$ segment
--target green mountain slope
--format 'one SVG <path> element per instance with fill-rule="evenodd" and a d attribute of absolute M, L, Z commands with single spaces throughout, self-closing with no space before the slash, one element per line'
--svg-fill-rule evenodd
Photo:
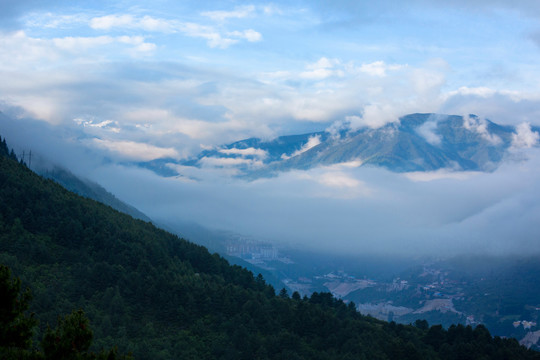
<path fill-rule="evenodd" d="M 398 325 L 363 316 L 356 312 L 352 303 L 347 305 L 326 293 L 315 293 L 309 298 L 301 298 L 295 293 L 291 298 L 283 291 L 277 296 L 264 280 L 237 266 L 231 266 L 221 257 L 140 220 L 136 220 L 109 207 L 69 192 L 53 181 L 40 177 L 8 155 L 7 145 L 2 141 L 0 152 L 0 262 L 9 266 L 12 270 L 33 293 L 32 310 L 40 321 L 41 334 L 47 323 L 54 325 L 57 316 L 79 308 L 84 308 L 94 330 L 96 350 L 117 344 L 120 352 L 133 352 L 135 359 L 399 359 L 540 359 L 540 354 L 527 350 L 511 339 L 492 338 L 484 327 L 473 328 L 458 326 L 445 330 L 440 327 L 428 328 L 426 323 L 418 321 L 417 326 Z"/>
<path fill-rule="evenodd" d="M 100 185 L 91 181 L 79 178 L 66 169 L 56 166 L 55 166 L 50 169 L 40 171 L 40 174 L 57 182 L 70 191 L 87 198 L 93 199 L 109 206 L 119 211 L 127 214 L 137 219 L 140 219 L 146 221 L 151 221 L 151 219 L 137 209 L 123 202 L 110 193 Z"/>

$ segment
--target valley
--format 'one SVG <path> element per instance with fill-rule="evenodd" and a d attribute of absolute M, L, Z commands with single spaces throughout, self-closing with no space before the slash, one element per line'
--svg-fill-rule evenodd
<path fill-rule="evenodd" d="M 346 302 L 354 302 L 359 312 L 379 319 L 407 324 L 423 318 L 431 324 L 441 324 L 446 327 L 458 323 L 475 326 L 484 323 L 495 335 L 517 337 L 523 344 L 536 349 L 540 349 L 536 336 L 540 319 L 540 292 L 536 286 L 536 280 L 540 275 L 539 259 L 535 257 L 521 258 L 502 257 L 498 258 L 478 257 L 461 257 L 435 260 L 418 258 L 406 261 L 398 268 L 392 265 L 395 259 L 386 259 L 382 256 L 368 257 L 333 257 L 320 255 L 311 258 L 299 256 L 299 251 L 293 251 L 251 239 L 249 248 L 245 248 L 240 257 L 257 268 L 271 272 L 290 293 L 297 292 L 302 296 L 307 296 L 316 291 L 327 291 Z M 367 258 L 369 262 L 378 261 L 377 266 L 362 264 Z M 389 266 L 384 272 L 376 270 L 385 266 Z M 239 256 L 233 252 L 227 253 L 232 256 Z M 239 238 L 238 244 L 246 240 Z M 235 248 L 229 244 L 228 250 Z M 262 249 L 272 249 L 268 253 Z M 230 237 L 228 243 L 233 243 Z"/>

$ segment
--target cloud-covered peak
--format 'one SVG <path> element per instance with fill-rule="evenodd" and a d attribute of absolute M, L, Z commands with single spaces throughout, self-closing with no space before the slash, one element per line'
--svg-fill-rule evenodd
<path fill-rule="evenodd" d="M 238 168 L 235 176 L 253 179 L 270 176 L 293 170 L 350 165 L 354 167 L 367 166 L 383 167 L 391 171 L 401 173 L 412 173 L 411 178 L 417 179 L 460 178 L 459 173 L 475 171 L 492 171 L 503 164 L 509 151 L 519 146 L 536 145 L 538 140 L 538 133 L 532 131 L 524 125 L 519 126 L 515 131 L 512 127 L 499 125 L 473 115 L 467 116 L 424 114 L 417 113 L 397 118 L 383 126 L 375 128 L 367 126 L 353 128 L 349 126 L 349 121 L 339 123 L 324 132 L 284 136 L 269 141 L 252 138 L 225 145 L 217 150 L 205 150 L 194 158 L 183 161 L 182 165 L 201 166 L 211 158 Z M 256 168 L 250 164 L 251 160 L 257 160 Z M 250 161 L 243 161 L 249 156 Z"/>

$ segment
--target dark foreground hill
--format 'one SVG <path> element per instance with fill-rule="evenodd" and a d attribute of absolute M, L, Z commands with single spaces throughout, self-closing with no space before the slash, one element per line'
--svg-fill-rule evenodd
<path fill-rule="evenodd" d="M 512 339 L 493 338 L 484 327 L 453 326 L 446 330 L 439 326 L 428 327 L 427 323 L 420 321 L 413 326 L 384 322 L 357 313 L 353 304 L 346 304 L 327 293 L 318 293 L 302 298 L 296 293 L 289 297 L 284 290 L 277 294 L 263 279 L 237 266 L 231 266 L 221 257 L 140 220 L 136 220 L 111 208 L 69 192 L 56 183 L 35 174 L 9 154 L 6 144 L 2 141 L 0 151 L 0 262 L 9 266 L 33 294 L 31 309 L 40 322 L 37 338 L 41 337 L 47 324 L 55 325 L 57 315 L 70 313 L 74 309 L 84 308 L 94 332 L 94 349 L 107 348 L 117 344 L 120 352 L 132 352 L 136 359 L 484 359 L 540 359 L 540 354 L 526 349 Z"/>

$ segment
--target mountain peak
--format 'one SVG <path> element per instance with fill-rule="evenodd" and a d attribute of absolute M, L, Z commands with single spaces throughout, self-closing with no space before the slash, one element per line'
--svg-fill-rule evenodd
<path fill-rule="evenodd" d="M 416 113 L 403 116 L 396 121 L 376 129 L 366 127 L 355 129 L 340 130 L 339 136 L 328 131 L 282 136 L 272 140 L 264 140 L 257 138 L 250 138 L 227 144 L 211 150 L 205 150 L 193 158 L 180 163 L 181 165 L 199 167 L 234 168 L 237 175 L 251 178 L 272 176 L 279 172 L 297 169 L 307 169 L 341 163 L 355 162 L 361 166 L 372 166 L 383 167 L 394 172 L 431 171 L 446 168 L 457 170 L 491 171 L 503 160 L 508 150 L 512 148 L 517 131 L 514 126 L 503 126 L 473 114 L 465 116 L 430 113 Z M 141 165 L 152 168 L 152 164 L 147 163 Z M 531 132 L 539 132 L 535 127 Z"/>

